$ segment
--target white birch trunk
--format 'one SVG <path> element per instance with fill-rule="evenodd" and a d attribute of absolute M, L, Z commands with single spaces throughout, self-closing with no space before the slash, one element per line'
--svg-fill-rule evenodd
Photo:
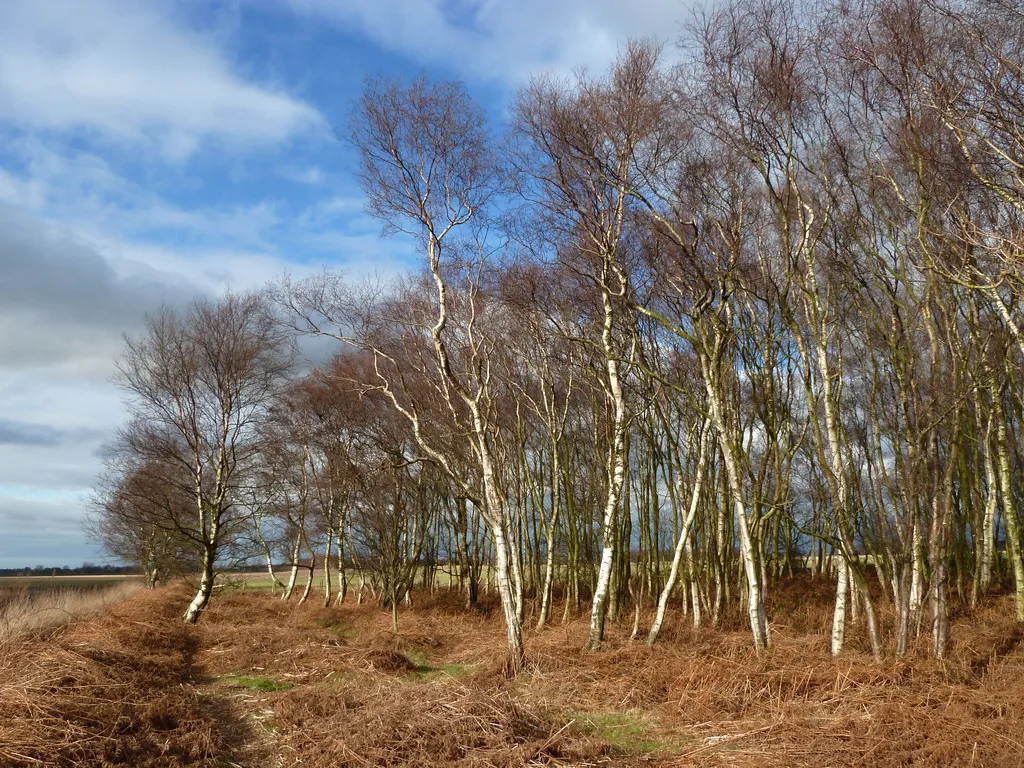
<path fill-rule="evenodd" d="M 1022 557 L 1020 525 L 1013 500 L 1008 437 L 1006 424 L 1001 400 L 995 403 L 993 412 L 996 419 L 996 443 L 1003 513 L 1006 527 L 1007 550 L 1015 580 L 1015 611 L 1017 621 L 1024 622 L 1024 557 Z"/>
<path fill-rule="evenodd" d="M 602 334 L 607 376 L 614 411 L 612 441 L 609 458 L 608 489 L 603 517 L 602 542 L 602 554 L 594 593 L 587 648 L 590 652 L 598 650 L 603 640 L 609 588 L 612 570 L 618 515 L 618 508 L 625 476 L 625 404 L 620 382 L 618 359 L 612 340 L 613 308 L 607 287 L 603 286 L 604 320 Z"/>
<path fill-rule="evenodd" d="M 849 571 L 845 561 L 841 561 L 837 568 L 837 585 L 831 637 L 831 650 L 833 657 L 841 654 L 844 648 L 845 636 L 845 625 L 847 606 L 848 582 L 848 575 Z"/>
<path fill-rule="evenodd" d="M 924 597 L 925 565 L 923 553 L 923 539 L 920 529 L 920 522 L 915 514 L 912 537 L 913 557 L 912 576 L 909 599 L 909 614 L 912 621 L 919 620 Z"/>
<path fill-rule="evenodd" d="M 297 535 L 294 542 L 291 555 L 291 565 L 289 578 L 281 598 L 284 602 L 290 600 L 296 584 L 299 567 L 298 561 L 300 552 L 301 536 Z"/>
<path fill-rule="evenodd" d="M 770 645 L 765 608 L 757 564 L 749 529 L 746 509 L 742 497 L 741 473 L 728 436 L 728 427 L 712 370 L 713 361 L 702 353 L 701 360 L 712 420 L 718 435 L 718 441 L 726 471 L 727 478 L 733 497 L 734 509 L 740 541 L 740 553 L 747 584 L 747 613 L 756 651 L 760 653 Z"/>
<path fill-rule="evenodd" d="M 543 629 L 549 618 L 552 588 L 554 576 L 556 534 L 560 511 L 561 496 L 559 491 L 561 474 L 560 461 L 557 442 L 552 448 L 552 458 L 551 477 L 553 478 L 551 494 L 552 514 L 546 530 L 547 549 L 544 572 L 540 613 L 536 627 L 538 631 Z"/>
<path fill-rule="evenodd" d="M 327 607 L 331 604 L 333 586 L 331 577 L 330 562 L 331 551 L 333 547 L 334 539 L 334 530 L 333 526 L 329 526 L 323 561 L 324 577 L 324 590 L 323 607 Z"/>
<path fill-rule="evenodd" d="M 990 417 L 983 448 L 984 464 L 986 480 L 986 489 L 985 506 L 982 530 L 982 539 L 980 549 L 978 587 L 978 596 L 984 595 L 989 588 L 991 581 L 993 557 L 995 544 L 994 537 L 995 519 L 999 501 L 998 483 L 992 453 L 991 439 L 990 435 L 992 422 Z"/>
<path fill-rule="evenodd" d="M 211 596 L 214 582 L 213 557 L 210 547 L 205 547 L 203 552 L 201 578 L 198 590 L 183 616 L 184 622 L 194 624 L 208 604 Z"/>
<path fill-rule="evenodd" d="M 690 504 L 679 534 L 668 576 L 659 598 L 654 619 L 647 638 L 647 644 L 651 646 L 655 643 L 662 627 L 669 598 L 677 580 L 684 553 L 690 540 L 689 533 L 697 512 L 708 460 L 708 435 L 710 428 L 710 420 L 705 418 L 701 430 L 699 441 L 698 463 L 694 485 L 691 492 Z M 699 600 L 696 596 L 696 590 L 694 590 L 695 621 L 698 625 Z"/>

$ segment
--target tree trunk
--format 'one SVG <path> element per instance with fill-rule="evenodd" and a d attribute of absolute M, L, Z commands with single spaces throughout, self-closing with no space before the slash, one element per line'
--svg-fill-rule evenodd
<path fill-rule="evenodd" d="M 496 580 L 506 625 L 509 654 L 505 670 L 507 677 L 513 677 L 523 669 L 526 661 L 522 633 L 522 627 L 516 607 L 516 601 L 510 576 L 508 545 L 504 537 L 504 531 L 496 526 L 493 531 L 496 556 Z"/>
<path fill-rule="evenodd" d="M 203 551 L 200 583 L 197 593 L 188 607 L 183 617 L 186 623 L 195 624 L 202 612 L 208 604 L 211 596 L 214 583 L 214 568 L 215 550 L 208 544 Z"/>
<path fill-rule="evenodd" d="M 705 377 L 705 381 L 713 423 L 718 434 L 718 441 L 726 471 L 728 486 L 733 498 L 733 506 L 739 534 L 741 559 L 747 582 L 747 613 L 756 651 L 759 655 L 770 643 L 765 608 L 754 547 L 748 524 L 747 513 L 742 497 L 742 486 L 740 470 L 728 434 L 728 427 L 716 384 L 716 379 L 711 372 L 713 361 L 701 354 Z"/>
<path fill-rule="evenodd" d="M 684 553 L 689 542 L 689 533 L 697 512 L 708 460 L 708 436 L 710 428 L 710 422 L 706 417 L 700 432 L 699 444 L 698 463 L 688 511 L 682 523 L 672 561 L 669 574 L 659 597 L 655 616 L 647 638 L 647 645 L 654 645 L 662 627 L 669 598 L 678 578 Z M 694 599 L 695 617 L 699 610 L 698 601 Z"/>
<path fill-rule="evenodd" d="M 540 613 L 536 627 L 538 631 L 544 628 L 549 616 L 554 575 L 556 536 L 560 513 L 560 482 L 561 472 L 556 444 L 552 454 L 552 465 L 551 472 L 552 482 L 551 501 L 553 509 L 546 535 L 547 547 L 543 578 Z"/>
<path fill-rule="evenodd" d="M 843 651 L 845 639 L 845 622 L 846 618 L 848 589 L 849 584 L 848 580 L 849 568 L 843 559 L 837 566 L 837 583 L 831 639 L 831 651 L 833 656 L 837 656 Z"/>
<path fill-rule="evenodd" d="M 333 547 L 334 535 L 334 531 L 333 527 L 329 527 L 323 562 L 324 576 L 324 588 L 323 607 L 329 607 L 332 597 L 332 586 L 330 562 L 331 551 Z"/>
<path fill-rule="evenodd" d="M 604 637 L 608 592 L 611 579 L 618 525 L 618 507 L 625 477 L 625 422 L 626 418 L 625 403 L 620 381 L 618 357 L 612 341 L 613 307 L 607 286 L 602 284 L 602 296 L 604 307 L 604 319 L 602 337 L 608 381 L 614 412 L 609 460 L 608 489 L 603 517 L 602 555 L 594 592 L 587 649 L 592 652 L 599 649 Z"/>
<path fill-rule="evenodd" d="M 997 399 L 993 406 L 993 413 L 996 419 L 996 443 L 1003 513 L 1006 526 L 1007 552 L 1014 576 L 1015 588 L 1015 612 L 1017 621 L 1024 621 L 1024 558 L 1021 551 L 1022 542 L 1019 522 L 1013 499 L 1007 429 L 1001 396 L 996 395 Z"/>
<path fill-rule="evenodd" d="M 299 568 L 299 559 L 301 540 L 301 535 L 296 535 L 291 554 L 292 561 L 290 570 L 289 579 L 281 598 L 284 601 L 290 600 L 297 581 L 297 575 Z"/>

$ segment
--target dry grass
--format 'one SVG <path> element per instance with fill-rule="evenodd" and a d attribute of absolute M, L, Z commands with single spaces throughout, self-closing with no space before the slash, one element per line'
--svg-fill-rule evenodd
<path fill-rule="evenodd" d="M 416 609 L 403 612 L 398 633 L 390 631 L 390 615 L 371 606 L 301 607 L 251 592 L 227 594 L 213 603 L 198 628 L 182 627 L 177 617 L 188 596 L 172 590 L 137 596 L 110 611 L 60 630 L 45 646 L 24 643 L 0 667 L 0 765 L 92 765 L 405 766 L 826 766 L 1024 766 L 1024 651 L 1021 630 L 1005 601 L 995 600 L 957 619 L 951 658 L 941 663 L 929 659 L 924 638 L 906 659 L 873 663 L 856 631 L 851 638 L 852 651 L 837 660 L 828 655 L 828 589 L 797 583 L 773 596 L 774 648 L 758 659 L 743 631 L 693 630 L 676 616 L 655 648 L 628 642 L 628 622 L 611 626 L 605 649 L 596 655 L 582 652 L 587 625 L 583 617 L 528 636 L 529 670 L 512 682 L 503 677 L 501 614 L 486 610 L 464 613 L 444 595 L 419 598 Z"/>
<path fill-rule="evenodd" d="M 177 620 L 179 606 L 167 593 L 139 593 L 101 613 L 72 623 L 44 637 L 24 638 L 6 645 L 0 667 L 0 766 L 146 766 L 157 767 L 222 765 L 217 756 L 225 753 L 225 742 L 214 718 L 205 710 L 196 690 L 189 684 L 195 647 L 194 633 Z"/>
<path fill-rule="evenodd" d="M 78 618 L 94 614 L 122 601 L 143 588 L 139 582 L 133 581 L 114 584 L 110 586 L 93 588 L 63 587 L 55 589 L 22 589 L 0 597 L 0 646 L 30 635 L 47 632 Z"/>
<path fill-rule="evenodd" d="M 996 601 L 958 620 L 952 657 L 943 664 L 930 660 L 923 637 L 907 659 L 876 664 L 865 651 L 866 639 L 853 630 L 850 652 L 836 661 L 828 652 L 829 589 L 815 584 L 799 584 L 775 596 L 775 648 L 758 659 L 745 631 L 692 630 L 678 620 L 654 649 L 627 640 L 628 623 L 611 626 L 605 650 L 595 655 L 581 651 L 587 628 L 583 618 L 528 636 L 529 671 L 511 683 L 501 676 L 503 632 L 499 615 L 486 612 L 462 613 L 440 597 L 423 599 L 400 619 L 400 633 L 390 632 L 388 616 L 369 606 L 332 609 L 290 607 L 251 595 L 235 595 L 213 607 L 205 625 L 204 664 L 225 674 L 253 670 L 293 685 L 288 691 L 250 697 L 245 706 L 268 730 L 264 736 L 282 765 L 660 765 L 815 766 L 827 765 L 1024 766 L 1024 652 L 1017 647 L 1022 635 L 1006 602 Z M 265 623 L 274 615 L 277 630 L 244 637 L 247 620 Z"/>

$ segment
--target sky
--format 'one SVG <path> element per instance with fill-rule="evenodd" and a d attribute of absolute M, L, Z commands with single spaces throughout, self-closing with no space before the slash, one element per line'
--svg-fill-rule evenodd
<path fill-rule="evenodd" d="M 287 273 L 296 278 L 329 268 L 353 275 L 394 273 L 418 264 L 402 241 L 380 238 L 380 224 L 365 215 L 351 151 L 337 138 L 367 75 L 461 79 L 499 127 L 518 88 L 540 73 L 567 75 L 582 67 L 601 73 L 629 37 L 652 37 L 672 46 L 692 12 L 682 0 L 244 0 L 36 0 L 0 3 L 0 568 L 106 561 L 81 530 L 105 444 L 124 420 L 124 397 L 110 379 L 125 336 L 141 331 L 146 313 L 162 305 L 182 306 L 195 297 L 261 287 Z"/>

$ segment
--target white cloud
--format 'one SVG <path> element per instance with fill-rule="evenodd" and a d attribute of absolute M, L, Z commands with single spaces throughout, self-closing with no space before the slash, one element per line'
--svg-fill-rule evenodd
<path fill-rule="evenodd" d="M 313 186 L 319 186 L 325 182 L 326 176 L 319 166 L 311 166 L 304 168 L 289 168 L 284 170 L 282 175 L 286 178 L 297 183 Z"/>
<path fill-rule="evenodd" d="M 0 281 L 0 370 L 23 367 L 59 369 L 72 376 L 105 376 L 114 354 L 120 349 L 120 333 L 140 326 L 144 313 L 165 301 L 178 306 L 200 290 L 195 283 L 169 269 L 145 268 L 136 258 L 134 270 L 116 270 L 103 253 L 79 236 L 0 204 L 0 271 L 5 279 Z M 21 417 L 21 411 L 10 412 Z"/>
<path fill-rule="evenodd" d="M 166 158 L 183 159 L 207 139 L 228 144 L 278 142 L 302 131 L 323 126 L 323 119 L 314 108 L 274 87 L 247 83 L 233 72 L 212 41 L 176 22 L 169 7 L 161 2 L 144 3 L 133 0 L 34 0 L 0 3 L 0 119 L 26 128 L 62 131 L 85 129 L 113 140 L 155 144 Z"/>
<path fill-rule="evenodd" d="M 0 502 L 5 498 L 59 500 L 73 508 L 76 498 L 88 492 L 100 467 L 99 448 L 109 438 L 122 418 L 124 394 L 108 382 L 57 376 L 40 377 L 32 368 L 18 371 L 0 370 L 0 390 L 5 406 L 7 428 L 0 433 Z M 32 441 L 18 432 L 30 433 L 30 426 L 48 439 Z"/>
<path fill-rule="evenodd" d="M 37 181 L 19 177 L 0 168 L 0 203 L 6 203 L 32 209 L 38 208 L 43 203 L 44 195 L 41 184 Z"/>
<path fill-rule="evenodd" d="M 600 72 L 614 57 L 619 47 L 627 38 L 652 37 L 664 43 L 675 43 L 694 4 L 680 0 L 648 0 L 640 4 L 616 0 L 368 0 L 341 3 L 334 0 L 282 0 L 299 13 L 329 19 L 342 26 L 359 31 L 378 44 L 422 64 L 440 64 L 464 78 L 483 77 L 516 85 L 542 71 L 567 73 L 582 65 Z"/>
<path fill-rule="evenodd" d="M 19 568 L 38 564 L 76 566 L 84 560 L 107 560 L 97 547 L 85 543 L 82 528 L 84 501 L 84 494 L 45 498 L 25 497 L 6 493 L 0 487 L 0 529 L 5 533 L 0 539 L 0 567 Z"/>
<path fill-rule="evenodd" d="M 182 15 L 210 20 L 204 0 L 0 0 L 0 345 L 0 526 L 7 549 L 0 547 L 0 562 L 81 560 L 83 549 L 78 528 L 88 488 L 101 464 L 96 452 L 123 417 L 122 394 L 109 380 L 125 332 L 138 333 L 145 313 L 163 302 L 179 307 L 198 294 L 257 288 L 289 271 L 297 279 L 331 265 L 355 277 L 401 271 L 408 263 L 409 241 L 377 238 L 381 226 L 364 213 L 362 199 L 323 157 L 301 154 L 302 143 L 292 142 L 296 155 L 270 152 L 310 130 L 330 136 L 320 112 L 273 83 L 256 83 L 234 64 L 230 49 L 208 29 L 196 31 Z M 416 54 L 416 27 L 435 6 L 410 2 L 394 35 L 387 25 L 397 20 L 392 2 L 383 16 L 367 5 L 354 16 L 369 36 L 412 51 L 424 63 L 477 55 L 490 76 L 502 72 L 502 60 L 517 44 L 527 45 L 522 56 L 508 58 L 513 69 L 545 58 L 548 43 L 559 61 L 575 60 L 562 35 L 533 37 L 522 17 L 510 27 L 513 37 L 489 49 L 486 31 L 505 22 L 484 14 L 510 11 L 480 6 L 483 37 L 442 13 L 429 46 Z M 250 162 L 256 184 L 265 182 L 267 169 L 306 187 L 291 199 L 289 186 L 247 187 Z M 326 1 L 319 12 L 348 24 L 343 2 L 330 9 Z M 222 186 L 222 175 L 240 168 L 240 178 Z M 179 161 L 198 151 L 192 163 L 170 166 L 162 161 Z M 233 150 L 228 163 L 208 150 Z"/>
<path fill-rule="evenodd" d="M 271 281 L 280 277 L 291 263 L 273 253 L 226 248 L 204 247 L 184 250 L 151 243 L 126 241 L 114 238 L 93 240 L 119 274 L 133 275 L 141 271 L 158 270 L 186 279 L 203 292 L 214 295 L 226 290 L 241 291 L 261 288 Z"/>

